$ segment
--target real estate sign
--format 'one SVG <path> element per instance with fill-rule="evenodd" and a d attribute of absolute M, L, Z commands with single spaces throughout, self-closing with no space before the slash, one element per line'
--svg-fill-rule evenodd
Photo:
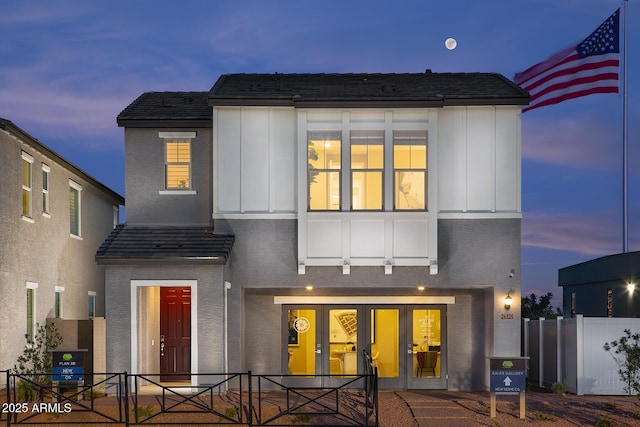
<path fill-rule="evenodd" d="M 490 392 L 495 393 L 524 393 L 526 389 L 526 358 L 490 358 Z"/>
<path fill-rule="evenodd" d="M 84 354 L 87 350 L 53 350 L 52 355 L 53 362 L 52 369 L 52 381 L 83 381 L 84 365 Z"/>

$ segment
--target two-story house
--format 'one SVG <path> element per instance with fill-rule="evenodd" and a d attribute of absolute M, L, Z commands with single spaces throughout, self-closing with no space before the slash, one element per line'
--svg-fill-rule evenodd
<path fill-rule="evenodd" d="M 94 253 L 118 222 L 119 206 L 124 204 L 124 198 L 93 178 L 8 120 L 0 118 L 0 168 L 5 178 L 0 187 L 0 304 L 0 369 L 12 368 L 26 343 L 25 336 L 33 337 L 38 325 L 44 324 L 47 318 L 82 319 L 104 316 L 104 268 L 95 264 Z"/>
<path fill-rule="evenodd" d="M 308 383 L 333 384 L 342 376 L 363 371 L 361 350 L 368 350 L 378 365 L 381 387 L 474 390 L 487 386 L 487 356 L 519 356 L 520 327 L 521 125 L 521 106 L 528 104 L 529 94 L 502 76 L 494 73 L 426 73 L 405 74 L 233 74 L 221 76 L 209 92 L 144 93 L 117 117 L 125 132 L 127 199 L 127 223 L 117 228 L 96 254 L 97 263 L 106 266 L 108 370 L 140 373 L 183 374 L 245 371 L 309 375 Z"/>

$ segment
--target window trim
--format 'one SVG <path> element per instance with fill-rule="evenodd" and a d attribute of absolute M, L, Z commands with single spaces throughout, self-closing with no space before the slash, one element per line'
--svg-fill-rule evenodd
<path fill-rule="evenodd" d="M 77 205 L 76 209 L 77 225 L 77 230 L 78 234 L 74 234 L 72 231 L 71 222 L 71 211 L 69 211 L 70 226 L 69 233 L 71 237 L 77 239 L 82 240 L 82 186 L 73 180 L 69 179 L 69 187 L 70 193 L 72 189 L 77 191 Z M 71 201 L 69 197 L 69 205 L 71 210 Z"/>
<path fill-rule="evenodd" d="M 60 319 L 64 319 L 64 299 L 63 297 L 65 289 L 63 286 L 54 286 L 54 317 Z"/>
<path fill-rule="evenodd" d="M 96 314 L 96 295 L 97 295 L 95 291 L 88 291 L 88 309 L 87 314 L 89 319 L 92 319 L 96 317 L 95 312 Z M 93 303 L 93 313 L 92 310 L 92 301 Z"/>
<path fill-rule="evenodd" d="M 22 206 L 21 217 L 28 222 L 34 222 L 33 219 L 33 169 L 34 157 L 27 153 L 23 151 L 21 153 L 21 175 L 23 174 L 22 168 L 26 161 L 29 166 L 29 181 L 28 185 L 25 185 L 24 180 L 24 176 L 21 176 L 21 193 L 22 197 L 24 197 L 26 191 L 28 195 L 28 205 L 27 210 L 29 212 L 25 213 L 24 199 L 21 204 Z"/>
<path fill-rule="evenodd" d="M 25 286 L 27 298 L 26 315 L 26 330 L 27 342 L 32 343 L 36 333 L 37 326 L 37 290 L 39 285 L 35 282 L 31 282 L 27 281 Z M 31 291 L 31 298 L 32 302 L 31 307 L 31 325 L 29 325 L 29 308 L 28 299 L 29 291 Z"/>
<path fill-rule="evenodd" d="M 44 217 L 51 218 L 50 209 L 50 194 L 49 196 L 50 188 L 50 176 L 51 168 L 46 164 L 42 162 L 42 214 Z"/>
<path fill-rule="evenodd" d="M 193 141 L 197 136 L 197 132 L 159 132 L 159 138 L 163 139 L 163 147 L 164 151 L 163 155 L 164 163 L 164 188 L 158 192 L 161 195 L 194 195 L 198 193 L 193 188 Z M 190 146 L 189 171 L 189 186 L 183 189 L 179 188 L 169 188 L 167 184 L 167 143 L 173 140 L 187 140 Z"/>

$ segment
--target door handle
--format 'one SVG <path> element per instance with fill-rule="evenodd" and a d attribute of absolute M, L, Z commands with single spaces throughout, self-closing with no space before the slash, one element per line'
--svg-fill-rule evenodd
<path fill-rule="evenodd" d="M 161 353 L 160 355 L 161 357 L 164 356 L 164 349 L 165 345 L 164 342 L 161 342 L 160 347 L 160 353 Z"/>
<path fill-rule="evenodd" d="M 317 349 L 316 352 L 317 354 L 321 354 L 322 353 L 321 349 Z"/>

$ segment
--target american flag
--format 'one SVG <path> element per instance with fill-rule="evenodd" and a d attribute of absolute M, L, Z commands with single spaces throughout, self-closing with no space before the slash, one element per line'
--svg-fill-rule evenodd
<path fill-rule="evenodd" d="M 619 25 L 619 15 L 620 9 L 618 9 L 588 37 L 578 44 L 563 50 L 555 54 L 548 59 L 531 67 L 524 71 L 515 74 L 514 82 L 530 93 L 531 99 L 529 106 L 523 108 L 523 112 L 548 105 L 556 104 L 566 100 L 598 93 L 619 93 L 620 42 Z"/>

